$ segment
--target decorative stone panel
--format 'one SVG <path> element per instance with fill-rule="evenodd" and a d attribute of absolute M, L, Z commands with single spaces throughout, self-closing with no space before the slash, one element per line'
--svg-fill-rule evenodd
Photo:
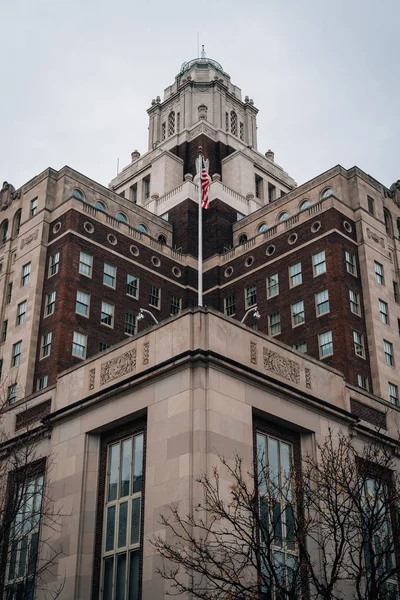
<path fill-rule="evenodd" d="M 264 363 L 264 368 L 269 371 L 293 383 L 298 384 L 300 383 L 300 368 L 298 363 L 264 347 L 263 351 Z"/>
<path fill-rule="evenodd" d="M 104 385 L 124 375 L 134 372 L 136 369 L 136 348 L 135 348 L 102 364 L 100 374 L 100 386 Z"/>

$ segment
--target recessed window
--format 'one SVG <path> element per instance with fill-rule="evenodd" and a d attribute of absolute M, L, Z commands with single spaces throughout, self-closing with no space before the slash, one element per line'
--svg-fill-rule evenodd
<path fill-rule="evenodd" d="M 391 366 L 394 366 L 393 343 L 383 340 L 384 348 L 384 353 L 386 365 L 387 364 Z"/>
<path fill-rule="evenodd" d="M 288 220 L 289 216 L 288 212 L 285 211 L 281 213 L 280 214 L 278 217 L 278 222 L 283 222 L 287 220 Z"/>
<path fill-rule="evenodd" d="M 333 348 L 332 331 L 327 331 L 327 332 L 320 334 L 319 335 L 319 344 L 320 358 L 324 358 L 325 357 L 333 354 Z"/>
<path fill-rule="evenodd" d="M 147 234 L 148 232 L 148 228 L 143 224 L 139 224 L 137 228 L 141 233 Z"/>
<path fill-rule="evenodd" d="M 356 267 L 356 262 L 355 255 L 347 251 L 345 251 L 345 263 L 347 272 L 355 276 L 357 276 Z"/>
<path fill-rule="evenodd" d="M 251 285 L 246 287 L 245 288 L 245 300 L 246 308 L 249 308 L 255 305 L 257 301 L 256 290 L 256 285 Z"/>
<path fill-rule="evenodd" d="M 137 277 L 127 273 L 126 294 L 134 298 L 138 298 L 138 290 L 139 280 Z"/>
<path fill-rule="evenodd" d="M 52 332 L 47 332 L 49 333 L 45 333 L 42 337 L 41 350 L 41 358 L 44 358 L 50 355 L 51 351 L 52 337 Z"/>
<path fill-rule="evenodd" d="M 72 195 L 75 198 L 81 200 L 83 200 L 84 197 L 82 192 L 78 189 L 74 189 Z"/>
<path fill-rule="evenodd" d="M 302 282 L 302 267 L 301 262 L 299 262 L 289 267 L 290 286 L 291 288 L 301 284 Z"/>
<path fill-rule="evenodd" d="M 387 303 L 379 299 L 379 304 L 380 318 L 381 322 L 387 325 L 389 324 L 389 320 L 388 305 Z"/>
<path fill-rule="evenodd" d="M 11 367 L 17 366 L 20 364 L 22 348 L 22 341 L 20 341 L 14 344 L 13 345 L 12 350 L 12 354 Z"/>
<path fill-rule="evenodd" d="M 277 193 L 276 186 L 270 183 L 268 183 L 268 202 L 271 203 L 275 201 L 277 197 Z"/>
<path fill-rule="evenodd" d="M 109 347 L 110 349 L 110 345 L 102 342 L 99 342 L 99 352 L 102 352 L 108 349 Z"/>
<path fill-rule="evenodd" d="M 108 242 L 112 245 L 116 245 L 118 241 L 115 235 L 109 233 L 107 236 L 107 238 Z"/>
<path fill-rule="evenodd" d="M 356 331 L 353 331 L 353 335 L 354 351 L 356 355 L 360 357 L 365 358 L 364 336 L 360 333 Z"/>
<path fill-rule="evenodd" d="M 24 286 L 28 284 L 30 280 L 31 267 L 31 263 L 30 262 L 26 264 L 22 267 L 21 287 L 22 286 Z"/>
<path fill-rule="evenodd" d="M 115 288 L 116 280 L 116 267 L 113 266 L 107 263 L 104 263 L 103 278 L 103 284 Z"/>
<path fill-rule="evenodd" d="M 85 358 L 86 354 L 87 336 L 78 332 L 74 331 L 73 334 L 72 355 L 81 358 Z"/>
<path fill-rule="evenodd" d="M 383 265 L 379 263 L 376 261 L 374 261 L 374 267 L 377 284 L 384 285 L 384 274 Z"/>
<path fill-rule="evenodd" d="M 149 286 L 149 305 L 155 308 L 160 308 L 160 294 L 161 296 L 160 288 L 151 284 Z"/>
<path fill-rule="evenodd" d="M 376 214 L 375 213 L 374 206 L 374 199 L 368 196 L 367 198 L 368 204 L 368 212 L 372 215 Z"/>
<path fill-rule="evenodd" d="M 50 277 L 54 275 L 58 272 L 59 268 L 60 254 L 61 253 L 57 252 L 56 253 L 50 256 L 49 267 L 49 274 L 48 276 Z"/>
<path fill-rule="evenodd" d="M 170 295 L 170 314 L 173 315 L 179 314 L 181 312 L 182 304 L 182 298 L 178 296 L 174 295 Z"/>
<path fill-rule="evenodd" d="M 254 257 L 250 256 L 251 257 L 246 258 L 245 262 L 245 266 L 248 267 L 249 267 L 253 264 L 254 260 Z"/>
<path fill-rule="evenodd" d="M 37 381 L 37 391 L 40 391 L 48 387 L 48 375 L 43 375 L 45 376 L 41 376 Z"/>
<path fill-rule="evenodd" d="M 274 254 L 276 247 L 272 244 L 268 246 L 266 250 L 266 255 L 268 256 L 272 256 Z"/>
<path fill-rule="evenodd" d="M 384 207 L 383 209 L 385 226 L 386 232 L 389 236 L 393 236 L 393 231 L 392 218 L 390 212 Z"/>
<path fill-rule="evenodd" d="M 2 343 L 6 341 L 7 336 L 8 324 L 8 320 L 4 320 L 2 326 L 1 337 L 1 341 Z"/>
<path fill-rule="evenodd" d="M 255 175 L 255 194 L 256 198 L 261 199 L 262 199 L 263 195 L 263 178 L 257 175 Z"/>
<path fill-rule="evenodd" d="M 8 387 L 8 391 L 7 398 L 8 402 L 10 405 L 16 402 L 17 396 L 17 384 L 13 384 L 9 386 Z"/>
<path fill-rule="evenodd" d="M 38 204 L 38 199 L 36 198 L 32 200 L 31 199 L 30 208 L 30 213 L 31 217 L 35 216 L 37 214 Z"/>
<path fill-rule="evenodd" d="M 92 272 L 93 256 L 82 251 L 80 251 L 79 266 L 79 273 L 80 273 L 86 276 L 90 277 L 92 276 Z"/>
<path fill-rule="evenodd" d="M 7 242 L 8 232 L 8 220 L 6 220 L 1 224 L 0 231 L 0 235 L 1 243 L 4 244 Z"/>
<path fill-rule="evenodd" d="M 295 350 L 301 353 L 307 353 L 307 342 L 305 341 L 297 343 L 294 346 Z"/>
<path fill-rule="evenodd" d="M 160 259 L 156 256 L 153 256 L 151 259 L 152 264 L 156 267 L 160 267 L 161 263 Z"/>
<path fill-rule="evenodd" d="M 305 210 L 310 207 L 310 202 L 308 200 L 304 200 L 300 203 L 299 208 L 299 212 L 301 212 Z"/>
<path fill-rule="evenodd" d="M 133 204 L 137 204 L 137 182 L 130 187 L 130 198 L 133 203 Z"/>
<path fill-rule="evenodd" d="M 257 231 L 259 233 L 263 233 L 267 231 L 268 229 L 268 227 L 266 223 L 262 223 L 258 226 Z"/>
<path fill-rule="evenodd" d="M 150 176 L 149 176 L 143 179 L 143 185 L 144 197 L 145 199 L 149 199 L 150 197 Z"/>
<path fill-rule="evenodd" d="M 274 313 L 268 316 L 269 326 L 269 334 L 272 336 L 280 334 L 281 330 L 281 320 L 279 311 Z"/>
<path fill-rule="evenodd" d="M 317 316 L 325 314 L 330 312 L 330 310 L 329 295 L 328 290 L 323 290 L 315 295 L 316 306 L 317 312 Z"/>
<path fill-rule="evenodd" d="M 332 188 L 327 188 L 322 192 L 321 197 L 323 199 L 325 199 L 329 197 L 333 194 Z"/>
<path fill-rule="evenodd" d="M 272 275 L 267 278 L 267 298 L 271 298 L 279 294 L 279 276 L 277 273 Z"/>
<path fill-rule="evenodd" d="M 102 301 L 101 308 L 101 323 L 110 327 L 113 327 L 114 317 L 114 305 L 104 301 Z"/>
<path fill-rule="evenodd" d="M 167 244 L 167 240 L 165 236 L 166 235 L 160 234 L 162 235 L 159 235 L 157 239 L 160 244 L 165 245 Z"/>
<path fill-rule="evenodd" d="M 124 223 L 128 223 L 128 218 L 124 213 L 120 212 L 118 212 L 116 216 L 117 221 Z"/>
<path fill-rule="evenodd" d="M 136 316 L 131 313 L 127 312 L 125 314 L 125 334 L 130 335 L 135 335 L 136 331 Z"/>
<path fill-rule="evenodd" d="M 313 271 L 314 275 L 314 276 L 318 276 L 324 273 L 326 273 L 326 263 L 325 252 L 324 250 L 322 251 L 317 253 L 312 256 Z"/>
<path fill-rule="evenodd" d="M 393 281 L 393 289 L 394 299 L 396 303 L 399 303 L 400 298 L 399 293 L 399 289 L 397 281 Z"/>
<path fill-rule="evenodd" d="M 93 224 L 91 222 L 85 221 L 87 222 L 84 222 L 83 226 L 86 232 L 88 232 L 90 234 L 94 233 L 94 229 L 95 231 Z"/>
<path fill-rule="evenodd" d="M 99 201 L 96 201 L 95 206 L 96 209 L 102 212 L 106 212 L 106 206 L 103 202 Z"/>
<path fill-rule="evenodd" d="M 13 284 L 13 282 L 9 282 L 7 287 L 6 304 L 10 304 L 12 296 Z"/>
<path fill-rule="evenodd" d="M 17 314 L 16 325 L 18 326 L 24 323 L 25 322 L 27 305 L 27 301 L 22 301 L 24 302 L 19 303 L 17 307 Z"/>
<path fill-rule="evenodd" d="M 350 309 L 353 314 L 360 315 L 360 295 L 352 290 L 349 290 L 350 305 Z"/>
<path fill-rule="evenodd" d="M 89 311 L 90 295 L 80 290 L 77 290 L 76 301 L 76 307 L 75 312 L 84 316 L 87 317 L 89 316 Z"/>
<path fill-rule="evenodd" d="M 358 387 L 366 391 L 370 390 L 369 389 L 369 381 L 367 376 L 360 374 L 357 375 Z"/>
<path fill-rule="evenodd" d="M 389 392 L 389 400 L 392 404 L 397 405 L 398 405 L 399 401 L 399 393 L 398 386 L 389 382 L 388 384 Z"/>
<path fill-rule="evenodd" d="M 22 211 L 20 208 L 16 213 L 14 217 L 13 224 L 13 235 L 16 236 L 19 234 L 20 229 L 21 225 L 21 221 Z"/>
<path fill-rule="evenodd" d="M 240 235 L 238 239 L 238 244 L 241 245 L 245 244 L 246 243 L 248 239 L 246 234 L 244 233 Z"/>
<path fill-rule="evenodd" d="M 305 318 L 304 303 L 303 301 L 299 301 L 291 305 L 292 323 L 293 327 L 294 327 L 301 324 L 305 322 Z"/>
<path fill-rule="evenodd" d="M 224 311 L 226 316 L 234 316 L 235 314 L 235 294 L 232 294 L 224 298 Z"/>

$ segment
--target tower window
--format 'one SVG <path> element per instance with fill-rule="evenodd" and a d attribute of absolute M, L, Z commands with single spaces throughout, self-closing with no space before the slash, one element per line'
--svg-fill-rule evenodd
<path fill-rule="evenodd" d="M 244 141 L 244 125 L 241 121 L 239 127 L 240 136 L 240 140 L 243 141 Z"/>
<path fill-rule="evenodd" d="M 175 131 L 175 112 L 173 111 L 169 113 L 168 120 L 168 137 L 174 135 Z"/>
<path fill-rule="evenodd" d="M 238 132 L 237 131 L 237 116 L 235 112 L 236 111 L 231 111 L 230 115 L 231 125 L 231 131 L 232 135 L 237 136 Z"/>
<path fill-rule="evenodd" d="M 263 184 L 263 180 L 261 176 L 255 175 L 255 194 L 256 198 L 261 199 L 262 199 Z"/>
<path fill-rule="evenodd" d="M 145 199 L 151 198 L 150 197 L 150 176 L 148 176 L 143 180 L 144 194 Z"/>
<path fill-rule="evenodd" d="M 226 132 L 229 132 L 229 115 L 227 111 L 225 114 L 225 126 Z"/>
<path fill-rule="evenodd" d="M 162 123 L 161 132 L 161 138 L 163 142 L 166 138 L 166 123 L 164 122 Z"/>

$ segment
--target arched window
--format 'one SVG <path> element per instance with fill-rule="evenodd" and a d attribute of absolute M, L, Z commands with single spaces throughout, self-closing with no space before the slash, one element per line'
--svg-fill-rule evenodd
<path fill-rule="evenodd" d="M 400 218 L 397 218 L 397 236 L 400 240 Z"/>
<path fill-rule="evenodd" d="M 158 242 L 163 245 L 166 245 L 167 244 L 167 240 L 165 236 L 165 235 L 162 234 L 158 236 Z"/>
<path fill-rule="evenodd" d="M 5 244 L 7 240 L 8 234 L 8 221 L 7 219 L 3 221 L 0 228 L 0 240 L 2 244 Z"/>
<path fill-rule="evenodd" d="M 322 192 L 321 197 L 323 199 L 325 199 L 329 197 L 333 194 L 332 188 L 327 188 Z"/>
<path fill-rule="evenodd" d="M 175 112 L 173 111 L 171 111 L 168 116 L 168 136 L 170 136 L 174 135 L 175 131 Z"/>
<path fill-rule="evenodd" d="M 236 111 L 231 111 L 230 116 L 231 131 L 232 135 L 238 136 L 237 135 L 237 116 L 235 112 Z"/>
<path fill-rule="evenodd" d="M 266 223 L 261 223 L 258 227 L 257 229 L 258 233 L 262 233 L 268 230 L 268 227 Z"/>
<path fill-rule="evenodd" d="M 17 236 L 18 235 L 20 230 L 21 220 L 22 211 L 20 208 L 16 213 L 14 217 L 13 224 L 13 236 Z"/>
<path fill-rule="evenodd" d="M 75 199 L 76 198 L 80 200 L 83 200 L 84 198 L 84 196 L 82 192 L 78 189 L 74 189 L 72 195 Z"/>
<path fill-rule="evenodd" d="M 299 208 L 299 210 L 300 212 L 305 210 L 310 207 L 310 202 L 308 200 L 304 200 L 300 203 Z"/>
<path fill-rule="evenodd" d="M 289 217 L 289 214 L 285 211 L 281 213 L 280 214 L 278 217 L 278 222 L 282 222 L 286 221 Z"/>
<path fill-rule="evenodd" d="M 247 242 L 248 239 L 246 234 L 244 233 L 239 236 L 238 243 L 240 245 L 242 245 Z"/>
<path fill-rule="evenodd" d="M 393 229 L 392 218 L 390 213 L 388 209 L 384 207 L 383 212 L 384 210 L 384 220 L 385 224 L 386 232 L 388 235 L 393 236 Z"/>
<path fill-rule="evenodd" d="M 98 211 L 99 210 L 103 212 L 106 212 L 106 206 L 103 202 L 99 201 L 97 201 L 95 205 L 95 207 Z"/>
<path fill-rule="evenodd" d="M 120 212 L 118 212 L 116 216 L 116 219 L 121 222 L 126 223 L 128 223 L 128 219 L 126 215 L 124 213 Z"/>
<path fill-rule="evenodd" d="M 146 234 L 148 233 L 148 231 L 147 227 L 143 224 L 139 224 L 137 228 L 138 230 L 139 231 Z"/>

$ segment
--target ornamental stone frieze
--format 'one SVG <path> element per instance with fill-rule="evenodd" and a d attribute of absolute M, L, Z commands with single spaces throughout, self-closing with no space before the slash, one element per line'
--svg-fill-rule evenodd
<path fill-rule="evenodd" d="M 293 383 L 298 384 L 300 383 L 300 367 L 298 363 L 264 347 L 263 351 L 264 365 L 265 369 Z"/>
<path fill-rule="evenodd" d="M 131 350 L 102 364 L 100 374 L 100 385 L 102 386 L 124 375 L 134 372 L 136 369 L 136 348 Z"/>

